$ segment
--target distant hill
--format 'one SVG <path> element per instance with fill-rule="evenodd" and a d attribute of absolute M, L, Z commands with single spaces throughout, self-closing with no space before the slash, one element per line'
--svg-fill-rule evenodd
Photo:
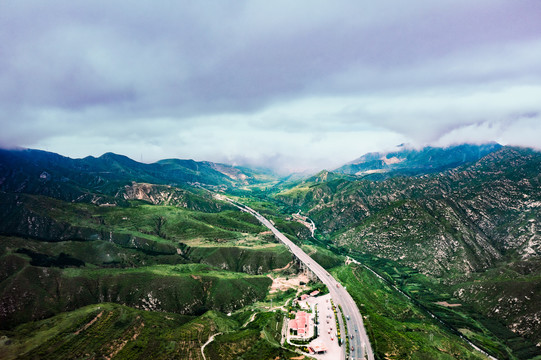
<path fill-rule="evenodd" d="M 431 147 L 426 147 L 419 150 L 411 149 L 401 146 L 400 150 L 384 153 L 377 152 L 366 154 L 334 170 L 334 172 L 365 177 L 374 180 L 378 180 L 398 175 L 412 176 L 437 172 L 456 167 L 466 163 L 474 162 L 488 154 L 500 149 L 502 146 L 496 143 L 479 145 L 463 144 L 445 148 Z"/>
<path fill-rule="evenodd" d="M 69 201 L 89 201 L 99 195 L 103 203 L 111 200 L 106 198 L 118 193 L 119 189 L 134 182 L 167 185 L 182 187 L 193 185 L 203 185 L 223 188 L 244 186 L 269 179 L 269 175 L 245 168 L 209 162 L 199 162 L 192 160 L 171 159 L 163 160 L 150 164 L 140 163 L 122 155 L 107 153 L 97 158 L 90 156 L 79 160 L 44 151 L 27 149 L 25 150 L 0 150 L 0 191 L 11 193 L 24 193 L 42 195 Z"/>

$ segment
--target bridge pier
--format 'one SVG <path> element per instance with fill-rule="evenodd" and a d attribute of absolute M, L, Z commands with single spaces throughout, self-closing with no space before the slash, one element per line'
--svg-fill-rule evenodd
<path fill-rule="evenodd" d="M 297 258 L 296 259 L 296 263 L 297 263 L 302 274 L 306 275 L 309 279 L 313 281 L 316 281 L 320 280 L 318 278 L 312 271 L 309 267 Z"/>

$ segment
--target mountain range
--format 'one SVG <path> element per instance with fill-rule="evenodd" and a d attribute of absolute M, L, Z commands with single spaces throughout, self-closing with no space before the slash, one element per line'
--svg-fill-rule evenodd
<path fill-rule="evenodd" d="M 382 179 L 397 175 L 412 176 L 443 171 L 447 169 L 456 167 L 466 163 L 476 161 L 488 154 L 501 148 L 502 146 L 496 143 L 489 143 L 480 145 L 462 144 L 444 148 L 432 147 L 427 147 L 420 149 L 412 149 L 403 144 L 398 146 L 398 150 L 389 152 L 378 152 L 366 154 L 332 171 L 338 173 L 360 176 L 374 180 L 377 179 Z"/>
<path fill-rule="evenodd" d="M 365 155 L 332 171 L 323 171 L 301 179 L 276 177 L 271 171 L 173 158 L 146 165 L 117 154 L 73 159 L 40 150 L 0 150 L 0 329 L 7 338 L 16 338 L 38 322 L 74 311 L 84 318 L 85 306 L 104 303 L 109 314 L 131 313 L 134 319 L 154 321 L 132 309 L 180 314 L 192 317 L 178 322 L 179 330 L 195 320 L 207 335 L 210 326 L 240 334 L 223 338 L 224 346 L 239 347 L 247 341 L 242 323 L 252 314 L 246 307 L 268 298 L 269 275 L 277 271 L 295 274 L 290 255 L 255 219 L 213 196 L 214 192 L 224 192 L 243 200 L 275 222 L 276 226 L 296 243 L 311 247 L 314 259 L 342 275 L 344 255 L 359 261 L 412 299 L 421 309 L 438 315 L 448 328 L 467 337 L 500 358 L 525 359 L 541 358 L 541 186 L 541 152 L 531 149 L 493 144 L 475 145 L 465 144 L 444 148 L 410 149 L 403 145 L 398 151 Z M 389 318 L 379 323 L 374 319 L 372 337 L 387 339 L 375 352 L 385 359 L 386 346 L 416 348 L 411 343 L 389 337 Z M 272 354 L 285 350 L 272 341 L 256 340 L 267 323 L 263 321 L 251 341 Z M 313 221 L 317 228 L 315 234 L 297 221 L 299 212 Z M 374 287 L 365 295 L 375 294 L 380 285 L 367 273 L 361 276 Z M 418 320 L 398 317 L 406 327 L 415 327 Z M 193 338 L 189 338 L 172 350 L 188 349 Z M 256 349 L 248 347 L 245 354 L 246 358 L 258 358 Z M 398 315 L 412 305 L 400 302 Z M 370 308 L 370 298 L 355 299 Z M 97 353 L 107 355 L 107 351 L 96 345 Z M 19 352 L 12 345 L 4 354 Z M 44 340 L 42 351 L 53 344 Z M 238 314 L 227 321 L 226 313 Z M 435 357 L 438 349 L 427 350 Z M 421 359 L 411 351 L 408 357 Z M 30 347 L 36 340 L 26 338 Z"/>
<path fill-rule="evenodd" d="M 374 256 L 407 266 L 446 286 L 456 301 L 465 301 L 486 315 L 504 321 L 511 329 L 530 338 L 539 345 L 541 340 L 541 281 L 541 227 L 541 152 L 530 149 L 489 145 L 492 151 L 480 158 L 443 171 L 414 176 L 404 176 L 403 168 L 397 172 L 390 171 L 385 181 L 371 181 L 362 176 L 346 175 L 324 171 L 312 177 L 275 192 L 273 197 L 295 211 L 300 210 L 316 223 L 320 232 L 333 245 L 353 253 Z M 428 149 L 416 153 L 415 157 L 445 151 Z M 411 161 L 404 155 L 404 164 Z M 414 163 L 412 172 L 419 168 Z"/>
<path fill-rule="evenodd" d="M 217 188 L 237 187 L 264 181 L 270 178 L 268 174 L 251 170 L 246 168 L 208 162 L 199 162 L 192 160 L 170 159 L 162 160 L 151 164 L 139 163 L 125 156 L 107 153 L 97 158 L 91 156 L 81 159 L 73 159 L 53 153 L 37 150 L 27 149 L 23 150 L 0 150 L 0 191 L 44 195 L 68 201 L 91 201 L 99 203 L 114 201 L 111 197 L 115 197 L 119 190 L 133 182 L 175 186 L 176 187 L 191 187 L 200 183 Z"/>

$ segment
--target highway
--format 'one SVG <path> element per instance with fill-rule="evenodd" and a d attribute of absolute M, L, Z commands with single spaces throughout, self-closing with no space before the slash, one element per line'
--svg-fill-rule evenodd
<path fill-rule="evenodd" d="M 300 248 L 291 241 L 283 234 L 275 228 L 271 222 L 254 210 L 244 205 L 226 197 L 221 198 L 225 200 L 256 217 L 262 224 L 272 231 L 275 236 L 307 267 L 328 287 L 332 298 L 336 306 L 341 305 L 345 316 L 349 316 L 347 323 L 349 334 L 354 336 L 350 341 L 350 346 L 353 346 L 354 350 L 350 352 L 349 359 L 364 359 L 373 360 L 374 358 L 370 343 L 364 326 L 362 317 L 358 308 L 349 293 L 325 269 L 316 262 Z M 343 344 L 340 356 L 341 359 L 346 359 L 345 346 Z M 343 335 L 345 344 L 345 333 Z"/>

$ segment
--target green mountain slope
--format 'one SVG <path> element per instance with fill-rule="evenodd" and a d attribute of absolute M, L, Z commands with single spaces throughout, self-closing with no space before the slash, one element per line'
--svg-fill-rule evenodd
<path fill-rule="evenodd" d="M 165 311 L 196 316 L 210 309 L 228 313 L 266 297 L 271 280 L 263 274 L 291 263 L 291 254 L 265 233 L 265 229 L 251 216 L 223 202 L 217 201 L 204 192 L 200 194 L 170 186 L 133 183 L 118 190 L 124 196 L 125 205 L 69 202 L 47 196 L 22 193 L 0 193 L 0 217 L 0 324 L 5 330 L 27 321 L 34 321 L 94 303 L 112 302 L 155 311 Z"/>
<path fill-rule="evenodd" d="M 198 315 L 208 310 L 216 310 L 227 313 L 264 298 L 271 283 L 269 277 L 217 271 L 207 266 L 177 265 L 160 265 L 151 267 L 140 267 L 133 269 L 64 269 L 24 266 L 0 284 L 0 303 L 3 310 L 0 316 L 0 322 L 3 329 L 10 328 L 21 323 L 40 319 L 66 311 L 74 310 L 83 306 L 104 302 L 114 302 L 146 310 L 172 312 L 189 315 Z"/>
<path fill-rule="evenodd" d="M 394 154 L 386 172 L 363 176 L 323 171 L 302 181 L 258 183 L 270 179 L 268 173 L 219 164 L 172 159 L 145 165 L 111 152 L 99 158 L 72 159 L 40 151 L 0 151 L 0 327 L 0 357 L 51 358 L 94 357 L 136 358 L 143 348 L 153 349 L 157 358 L 202 358 L 201 347 L 212 333 L 223 332 L 204 350 L 208 358 L 272 359 L 294 355 L 280 345 L 281 313 L 262 312 L 253 317 L 251 312 L 271 305 L 268 295 L 271 279 L 265 275 L 287 270 L 286 276 L 298 271 L 289 253 L 255 218 L 216 198 L 204 188 L 230 192 L 272 220 L 277 227 L 341 280 L 361 307 L 379 358 L 483 358 L 459 338 L 465 336 L 502 359 L 531 359 L 541 354 L 533 344 L 541 344 L 540 278 L 541 238 L 538 224 L 541 219 L 541 153 L 532 150 L 494 145 L 479 147 L 467 145 L 450 149 L 428 149 Z M 343 255 L 352 256 L 378 272 L 384 280 L 362 267 L 343 267 Z M 308 228 L 291 216 L 300 210 L 317 224 L 315 240 Z M 288 293 L 277 293 L 271 299 L 285 301 Z M 86 347 L 88 354 L 79 354 L 78 346 Z M 446 322 L 434 321 L 428 311 Z M 329 246 L 323 250 L 313 244 Z"/>
<path fill-rule="evenodd" d="M 259 173 L 249 169 L 214 163 L 174 159 L 161 161 L 151 164 L 140 163 L 121 155 L 107 153 L 98 158 L 88 157 L 81 159 L 72 159 L 48 152 L 36 150 L 0 150 L 0 192 L 39 194 L 68 201 L 108 203 L 106 202 L 118 202 L 114 198 L 120 188 L 135 182 L 181 186 L 192 184 L 201 184 L 211 186 L 230 187 L 241 186 L 261 181 L 270 178 L 269 173 Z"/>
<path fill-rule="evenodd" d="M 455 266 L 460 273 L 481 269 L 504 256 L 540 256 L 537 228 L 530 226 L 538 220 L 541 196 L 540 184 L 541 154 L 527 149 L 503 148 L 470 165 L 464 166 L 435 175 L 419 177 L 399 177 L 380 182 L 339 178 L 324 182 L 308 182 L 275 194 L 276 199 L 291 207 L 301 209 L 313 219 L 322 233 L 332 237 L 340 245 L 351 244 L 376 251 L 374 247 L 380 247 L 379 256 L 399 259 L 398 251 L 406 251 L 413 246 L 419 246 L 421 251 L 428 251 L 444 269 Z M 446 251 L 445 244 L 451 249 L 461 249 L 472 260 L 463 264 L 437 257 L 436 251 Z M 424 245 L 423 241 L 430 241 L 430 248 Z M 434 246 L 436 241 L 442 241 L 442 246 Z M 418 263 L 419 259 L 412 259 L 412 263 Z"/>
<path fill-rule="evenodd" d="M 235 349 L 235 356 L 255 360 L 275 359 L 277 355 L 294 356 L 292 352 L 277 347 L 262 335 L 269 334 L 276 336 L 276 328 L 281 329 L 280 319 L 270 314 L 250 324 L 248 329 L 242 330 L 239 316 L 229 317 L 213 310 L 197 317 L 180 315 L 172 313 L 145 311 L 121 305 L 106 303 L 90 305 L 71 312 L 67 312 L 38 322 L 21 325 L 14 332 L 5 332 L 0 339 L 0 359 L 64 359 L 87 358 L 142 359 L 202 359 L 201 348 L 211 335 L 224 333 L 214 341 L 227 346 L 231 355 L 231 349 Z M 224 359 L 228 358 L 213 355 L 219 350 L 214 347 L 205 351 L 208 359 Z M 239 334 L 234 342 L 222 338 L 232 333 Z"/>
<path fill-rule="evenodd" d="M 511 329 L 537 343 L 541 341 L 538 319 L 541 315 L 540 303 L 528 300 L 539 294 L 539 278 L 536 269 L 541 253 L 541 233 L 539 225 L 541 218 L 541 153 L 528 149 L 504 147 L 487 155 L 475 162 L 434 174 L 417 177 L 395 177 L 382 181 L 356 180 L 328 176 L 328 181 L 309 180 L 274 194 L 274 198 L 292 211 L 300 209 L 315 222 L 322 238 L 332 241 L 338 248 L 388 259 L 417 270 L 434 281 L 454 286 L 454 295 L 476 307 L 479 312 L 502 321 Z M 486 272 L 495 269 L 515 268 L 521 263 L 520 287 L 512 286 L 513 274 L 501 281 L 495 279 Z M 519 305 L 512 306 L 512 300 Z"/>

